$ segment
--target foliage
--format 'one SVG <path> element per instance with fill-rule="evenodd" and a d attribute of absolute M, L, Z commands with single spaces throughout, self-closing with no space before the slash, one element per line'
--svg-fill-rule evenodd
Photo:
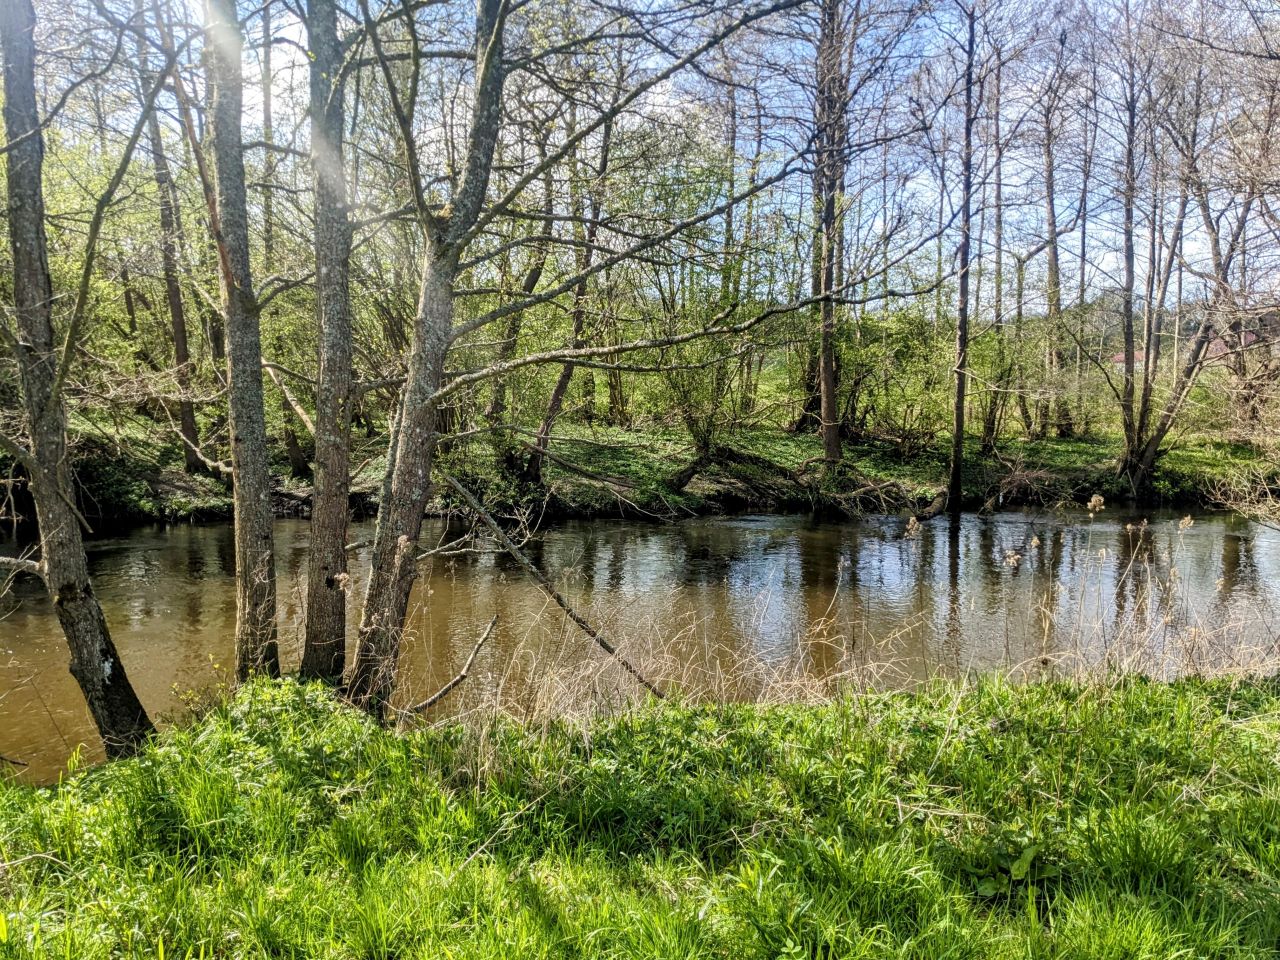
<path fill-rule="evenodd" d="M 915 693 L 850 697 L 823 707 L 661 707 L 540 734 L 499 722 L 481 730 L 452 727 L 399 735 L 379 728 L 317 687 L 256 682 L 192 723 L 169 730 L 138 758 L 75 775 L 54 789 L 0 788 L 0 957 L 763 957 L 1070 957 L 1074 958 L 1271 957 L 1280 943 L 1280 690 L 1274 685 L 1126 680 L 1109 685 L 934 686 Z"/>

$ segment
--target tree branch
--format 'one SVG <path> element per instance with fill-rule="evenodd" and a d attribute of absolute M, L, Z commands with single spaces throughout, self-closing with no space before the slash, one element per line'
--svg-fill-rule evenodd
<path fill-rule="evenodd" d="M 564 610 L 567 616 L 603 650 L 642 686 L 657 698 L 665 700 L 665 694 L 649 680 L 628 660 L 620 654 L 616 646 L 598 631 L 592 624 L 579 614 L 557 590 L 548 578 L 532 563 L 472 494 L 452 476 L 446 473 L 444 479 L 488 528 L 501 545 L 525 570 L 551 599 Z"/>
<path fill-rule="evenodd" d="M 402 711 L 402 714 L 414 714 L 424 712 L 441 701 L 466 679 L 480 650 L 489 639 L 498 620 L 499 615 L 495 614 L 490 621 L 471 651 L 460 672 L 450 680 L 439 690 L 425 700 Z"/>

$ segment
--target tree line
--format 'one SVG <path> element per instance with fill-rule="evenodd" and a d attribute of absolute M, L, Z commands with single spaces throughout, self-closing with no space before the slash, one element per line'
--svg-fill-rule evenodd
<path fill-rule="evenodd" d="M 1262 2 L 946 0 L 782 0 L 608 5 L 594 0 L 207 0 L 200 12 L 168 0 L 0 0 L 8 243 L 0 334 L 0 448 L 11 465 L 9 487 L 30 490 L 40 535 L 38 550 L 0 567 L 43 579 L 67 637 L 73 671 L 111 755 L 134 751 L 152 725 L 129 683 L 90 583 L 68 440 L 85 420 L 128 421 L 171 436 L 186 471 L 223 478 L 235 498 L 236 676 L 280 674 L 272 522 L 278 461 L 311 481 L 310 544 L 301 676 L 343 684 L 349 700 L 381 716 L 391 699 L 411 590 L 427 550 L 419 542 L 424 517 L 439 487 L 484 510 L 452 470 L 484 459 L 514 489 L 540 490 L 548 463 L 575 470 L 555 441 L 576 424 L 628 430 L 673 423 L 688 434 L 690 457 L 668 480 L 678 490 L 741 428 L 814 432 L 828 485 L 859 483 L 842 458 L 849 442 L 882 437 L 908 455 L 949 436 L 949 509 L 960 510 L 966 458 L 995 454 L 1012 439 L 1117 435 L 1117 472 L 1137 495 L 1149 493 L 1158 461 L 1181 430 L 1266 432 L 1274 411 L 1280 172 L 1280 17 Z M 348 577 L 350 494 L 357 439 L 375 445 L 382 476 L 369 582 L 357 602 Z M 346 662 L 348 605 L 360 606 L 353 658 Z"/>

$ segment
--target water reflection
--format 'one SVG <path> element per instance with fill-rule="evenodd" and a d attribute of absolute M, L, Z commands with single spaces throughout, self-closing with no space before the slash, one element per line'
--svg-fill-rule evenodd
<path fill-rule="evenodd" d="M 1009 513 L 990 518 L 937 519 L 909 533 L 901 517 L 871 517 L 839 524 L 789 516 L 704 519 L 666 526 L 619 522 L 576 523 L 551 529 L 527 545 L 533 561 L 555 574 L 564 591 L 653 673 L 695 696 L 758 698 L 788 681 L 820 694 L 846 682 L 901 686 L 938 673 L 956 675 L 999 669 L 1025 674 L 1099 668 L 1141 669 L 1160 675 L 1268 664 L 1276 650 L 1274 607 L 1280 598 L 1275 532 L 1216 515 L 1183 525 L 1178 517 Z M 465 712 L 496 700 L 519 715 L 534 715 L 554 702 L 570 708 L 632 689 L 626 679 L 600 667 L 597 653 L 504 554 L 431 559 L 415 592 L 403 659 L 402 701 L 421 700 L 456 673 L 488 618 L 500 614 L 499 626 L 468 681 L 444 707 Z M 226 682 L 234 626 L 233 547 L 230 526 L 147 528 L 90 543 L 92 572 L 113 632 L 145 704 L 161 715 L 177 707 L 181 692 Z M 0 603 L 0 754 L 28 762 L 22 774 L 33 781 L 53 778 L 81 742 L 88 760 L 97 759 L 89 718 L 66 668 L 66 652 L 48 604 L 32 583 L 22 583 Z M 281 520 L 277 528 L 280 621 L 285 662 L 296 662 L 307 558 L 307 524 Z M 354 556 L 352 596 L 362 596 L 368 552 Z M 433 525 L 427 535 L 443 544 L 463 532 Z"/>

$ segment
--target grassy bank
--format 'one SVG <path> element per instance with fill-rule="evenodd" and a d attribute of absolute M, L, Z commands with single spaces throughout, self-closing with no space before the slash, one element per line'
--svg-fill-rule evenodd
<path fill-rule="evenodd" d="M 942 435 L 922 448 L 905 450 L 887 442 L 847 443 L 841 470 L 824 471 L 819 437 L 763 427 L 724 434 L 715 452 L 683 486 L 674 487 L 671 479 L 694 460 L 694 451 L 684 431 L 652 426 L 640 431 L 566 424 L 558 431 L 540 486 L 528 487 L 498 473 L 496 453 L 471 444 L 443 461 L 500 512 L 527 509 L 548 517 L 669 517 L 728 512 L 802 512 L 812 510 L 898 510 L 924 507 L 947 483 L 950 442 Z M 219 519 L 231 517 L 231 496 L 227 483 L 207 475 L 189 476 L 183 472 L 181 451 L 168 435 L 85 422 L 72 430 L 72 446 L 82 511 L 97 526 L 123 522 Z M 997 455 L 984 454 L 976 440 L 969 445 L 965 478 L 966 505 L 975 509 L 989 503 L 1050 505 L 1085 501 L 1098 492 L 1114 503 L 1129 493 L 1114 474 L 1121 447 L 1117 437 L 1094 437 L 1085 439 L 1004 440 Z M 1216 505 L 1215 493 L 1223 481 L 1255 468 L 1266 476 L 1277 472 L 1256 450 L 1240 444 L 1190 438 L 1162 459 L 1153 486 L 1161 504 L 1187 508 Z M 370 508 L 380 487 L 384 453 L 381 438 L 362 438 L 353 454 L 354 489 L 362 510 Z M 292 514 L 305 510 L 310 489 L 308 481 L 290 478 L 283 452 L 277 449 L 273 466 L 277 480 L 277 509 Z M 19 512 L 30 512 L 28 503 L 18 502 Z"/>
<path fill-rule="evenodd" d="M 948 484 L 950 440 L 942 435 L 923 447 L 907 450 L 883 441 L 846 442 L 841 470 L 824 471 L 820 438 L 813 434 L 770 429 L 741 430 L 726 435 L 685 487 L 673 489 L 670 479 L 695 458 L 685 433 L 654 428 L 642 431 L 564 426 L 552 447 L 566 463 L 549 462 L 544 472 L 545 488 L 526 490 L 499 475 L 492 462 L 469 453 L 449 466 L 486 495 L 486 502 L 506 508 L 534 505 L 555 516 L 664 516 L 748 511 L 885 510 L 920 509 Z M 1084 503 L 1099 492 L 1110 502 L 1128 500 L 1133 494 L 1115 474 L 1122 447 L 1119 437 L 1094 437 L 1077 439 L 1004 440 L 995 454 L 983 453 L 976 438 L 968 445 L 963 486 L 968 509 L 997 505 Z M 1170 451 L 1159 463 L 1153 486 L 1158 505 L 1188 508 L 1218 506 L 1218 493 L 1223 482 L 1255 469 L 1267 477 L 1276 473 L 1257 450 L 1241 444 L 1198 439 Z"/>
<path fill-rule="evenodd" d="M 525 731 L 507 726 L 394 735 L 336 704 L 317 688 L 258 684 L 190 726 L 167 734 L 141 757 L 76 776 L 57 789 L 0 788 L 0 957 L 401 958 L 474 957 L 768 957 L 1067 958 L 1274 957 L 1280 949 L 1280 687 L 1190 683 L 1163 685 L 1133 680 L 1109 686 L 938 686 L 914 695 L 874 695 L 820 707 L 655 708 L 579 730 Z"/>

